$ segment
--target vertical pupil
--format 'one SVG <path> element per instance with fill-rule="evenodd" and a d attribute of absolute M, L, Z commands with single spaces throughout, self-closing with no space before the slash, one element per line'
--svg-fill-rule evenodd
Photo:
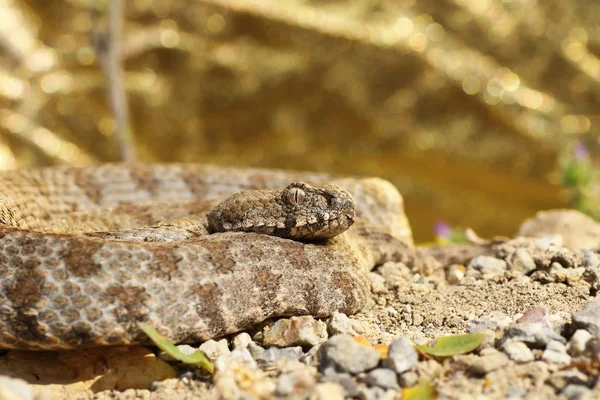
<path fill-rule="evenodd" d="M 298 192 L 297 188 L 294 192 L 294 199 L 297 204 L 298 201 Z"/>

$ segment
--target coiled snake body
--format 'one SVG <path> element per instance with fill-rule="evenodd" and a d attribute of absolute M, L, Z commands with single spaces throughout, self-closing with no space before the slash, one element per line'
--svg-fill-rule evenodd
<path fill-rule="evenodd" d="M 274 316 L 297 315 L 327 316 L 334 312 L 356 313 L 364 306 L 368 293 L 368 271 L 379 262 L 401 256 L 398 244 L 412 241 L 403 212 L 402 198 L 391 184 L 380 179 L 335 178 L 327 175 L 266 170 L 175 164 L 171 165 L 108 165 L 86 168 L 62 167 L 0 172 L 0 348 L 51 350 L 147 342 L 136 322 L 146 322 L 176 342 L 194 342 L 239 331 Z"/>

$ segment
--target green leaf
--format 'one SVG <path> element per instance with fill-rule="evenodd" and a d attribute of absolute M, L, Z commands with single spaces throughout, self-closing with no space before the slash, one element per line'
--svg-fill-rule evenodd
<path fill-rule="evenodd" d="M 214 365 L 205 355 L 202 351 L 198 350 L 191 355 L 187 355 L 183 353 L 167 338 L 161 335 L 151 326 L 145 323 L 138 323 L 138 325 L 142 330 L 160 349 L 164 351 L 172 357 L 186 364 L 195 365 L 202 368 L 212 374 L 214 370 Z"/>
<path fill-rule="evenodd" d="M 434 386 L 427 381 L 421 381 L 417 386 L 409 388 L 404 388 L 402 391 L 402 400 L 432 400 L 437 398 L 438 396 Z"/>
<path fill-rule="evenodd" d="M 429 343 L 417 346 L 417 349 L 424 353 L 438 357 L 446 357 L 470 352 L 474 350 L 484 341 L 487 336 L 485 333 L 476 333 L 472 334 L 467 334 L 446 336 L 436 339 L 431 347 Z"/>

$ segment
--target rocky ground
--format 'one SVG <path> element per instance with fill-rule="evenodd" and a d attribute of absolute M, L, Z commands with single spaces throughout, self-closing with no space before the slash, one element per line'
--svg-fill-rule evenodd
<path fill-rule="evenodd" d="M 600 300 L 595 300 L 600 278 L 600 262 L 595 252 L 600 237 L 596 223 L 571 211 L 542 214 L 522 227 L 521 233 L 535 238 L 514 240 L 504 244 L 491 256 L 480 256 L 463 265 L 454 265 L 415 271 L 400 263 L 386 263 L 371 273 L 371 301 L 359 315 L 337 314 L 327 320 L 299 317 L 269 321 L 252 332 L 246 332 L 218 341 L 209 341 L 199 346 L 215 363 L 217 371 L 213 377 L 174 361 L 160 351 L 143 347 L 116 348 L 57 353 L 10 351 L 0 356 L 0 374 L 24 379 L 30 383 L 0 377 L 0 398 L 25 399 L 38 398 L 93 399 L 255 399 L 279 398 L 290 399 L 390 399 L 411 398 L 406 388 L 429 382 L 436 391 L 431 398 L 450 399 L 587 399 L 600 398 Z M 417 352 L 414 346 L 446 335 L 482 332 L 487 336 L 479 348 L 470 353 L 436 358 Z M 181 351 L 194 351 L 192 347 L 182 344 Z"/>

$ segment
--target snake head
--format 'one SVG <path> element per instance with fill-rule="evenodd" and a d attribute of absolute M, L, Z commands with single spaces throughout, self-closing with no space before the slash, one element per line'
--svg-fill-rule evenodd
<path fill-rule="evenodd" d="M 331 238 L 345 231 L 355 222 L 355 207 L 352 195 L 336 185 L 325 185 L 319 189 L 302 182 L 294 182 L 282 190 L 250 190 L 237 193 L 220 203 L 207 215 L 209 232 L 214 233 L 232 231 L 254 232 L 296 240 L 321 240 Z"/>
<path fill-rule="evenodd" d="M 281 192 L 280 202 L 286 215 L 285 226 L 287 231 L 284 237 L 288 237 L 303 240 L 315 240 L 331 238 L 345 231 L 355 222 L 355 205 L 351 195 L 340 187 L 332 184 L 325 185 L 320 188 L 313 187 L 303 182 L 293 182 Z"/>

